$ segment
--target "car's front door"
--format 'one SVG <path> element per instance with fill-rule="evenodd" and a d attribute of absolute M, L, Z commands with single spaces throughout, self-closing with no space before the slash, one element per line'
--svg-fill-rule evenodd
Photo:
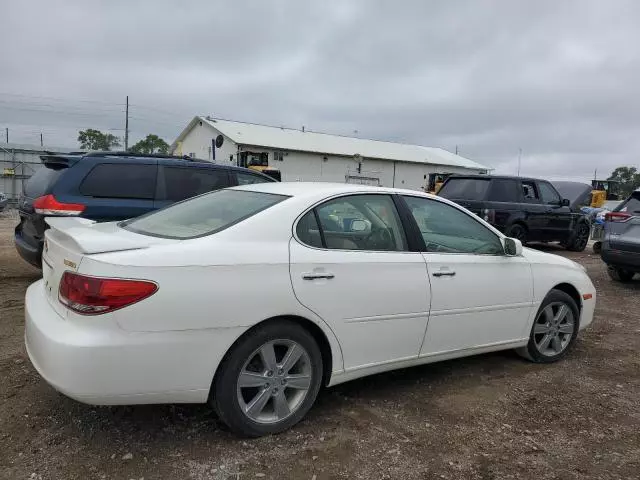
<path fill-rule="evenodd" d="M 532 271 L 529 262 L 523 257 L 509 257 L 505 255 L 501 239 L 472 215 L 443 202 L 422 197 L 403 196 L 424 242 L 422 248 L 431 281 L 431 308 L 429 322 L 421 352 L 423 356 L 435 355 L 480 347 L 499 346 L 519 341 L 528 336 L 527 330 L 532 309 L 533 293 Z"/>
<path fill-rule="evenodd" d="M 549 182 L 538 182 L 541 199 L 547 210 L 547 214 L 549 217 L 548 229 L 545 236 L 549 241 L 560 241 L 565 240 L 573 233 L 574 225 L 574 217 L 569 206 L 563 206 L 561 197 L 554 187 Z"/>
<path fill-rule="evenodd" d="M 536 182 L 529 180 L 524 180 L 519 182 L 522 196 L 522 201 L 521 206 L 525 213 L 526 225 L 528 229 L 528 240 L 535 241 L 546 240 L 549 224 L 551 220 L 550 208 L 542 203 Z"/>
<path fill-rule="evenodd" d="M 343 351 L 345 369 L 349 370 L 417 357 L 427 324 L 430 298 L 430 288 L 426 265 L 420 252 L 408 252 L 408 242 L 392 197 L 383 193 L 343 196 L 331 199 L 311 210 L 297 222 L 294 238 L 290 240 L 290 274 L 296 297 L 301 303 L 328 323 L 338 338 Z"/>

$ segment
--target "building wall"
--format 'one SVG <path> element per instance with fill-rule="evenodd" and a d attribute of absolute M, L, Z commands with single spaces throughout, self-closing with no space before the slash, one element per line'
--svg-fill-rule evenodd
<path fill-rule="evenodd" d="M 288 151 L 254 146 L 238 146 L 226 136 L 222 148 L 216 150 L 216 163 L 222 164 L 237 165 L 237 151 L 268 152 L 269 166 L 281 170 L 282 181 L 320 181 L 344 183 L 348 174 L 357 175 L 358 164 L 351 156 L 336 156 L 305 152 Z M 477 173 L 481 171 L 463 168 L 406 162 L 363 158 L 360 175 L 370 177 L 378 178 L 381 186 L 420 190 L 426 184 L 425 175 L 432 173 Z M 181 147 L 181 155 L 194 153 L 196 157 L 211 161 L 210 145 L 212 139 L 219 135 L 218 131 L 205 123 L 201 125 L 197 124 L 185 137 Z M 282 161 L 276 161 L 274 152 L 283 152 Z"/>
<path fill-rule="evenodd" d="M 172 152 L 177 155 L 193 155 L 197 158 L 205 160 L 212 161 L 212 154 L 211 152 L 212 142 L 220 133 L 209 125 L 201 122 L 194 127 L 185 137 L 179 148 Z M 216 148 L 215 155 L 215 163 L 226 165 L 236 165 L 237 145 L 225 136 L 222 148 Z M 231 155 L 233 157 L 230 161 Z"/>

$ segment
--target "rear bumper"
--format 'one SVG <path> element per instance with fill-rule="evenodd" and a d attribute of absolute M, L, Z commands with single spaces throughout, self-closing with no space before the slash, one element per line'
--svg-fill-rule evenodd
<path fill-rule="evenodd" d="M 640 272 L 640 254 L 638 253 L 624 251 L 613 249 L 610 247 L 609 243 L 605 241 L 602 246 L 601 255 L 602 260 L 608 265 L 638 272 Z"/>
<path fill-rule="evenodd" d="M 89 317 L 78 320 L 64 319 L 52 308 L 46 296 L 42 279 L 28 287 L 25 302 L 25 346 L 32 364 L 42 377 L 57 390 L 69 397 L 85 403 L 107 405 L 157 403 L 202 403 L 207 401 L 212 380 L 217 367 L 229 347 L 242 332 L 235 328 L 153 333 L 133 333 L 122 330 L 106 319 L 102 325 L 100 317 Z"/>
<path fill-rule="evenodd" d="M 25 261 L 38 268 L 42 268 L 42 256 L 43 242 L 39 242 L 38 246 L 34 246 L 29 243 L 23 238 L 18 226 L 15 231 L 14 238 L 14 242 L 18 253 Z"/>

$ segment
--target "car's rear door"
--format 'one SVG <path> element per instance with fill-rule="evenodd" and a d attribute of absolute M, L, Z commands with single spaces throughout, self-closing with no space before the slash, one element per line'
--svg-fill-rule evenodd
<path fill-rule="evenodd" d="M 518 343 L 528 336 L 528 327 L 533 305 L 533 282 L 530 264 L 524 257 L 510 257 L 505 255 L 500 238 L 477 219 L 460 209 L 439 201 L 418 196 L 404 195 L 403 199 L 420 233 L 423 243 L 421 247 L 427 265 L 431 286 L 431 306 L 429 322 L 421 352 L 422 356 L 445 355 L 452 352 L 483 347 L 490 348 Z"/>
<path fill-rule="evenodd" d="M 324 319 L 336 334 L 343 351 L 345 370 L 379 366 L 403 359 L 417 358 L 428 319 L 430 296 L 430 287 L 424 260 L 420 252 L 409 252 L 407 238 L 391 195 L 381 194 L 365 194 L 333 198 L 303 215 L 296 225 L 295 236 L 290 242 L 290 275 L 295 294 L 300 303 Z"/>
<path fill-rule="evenodd" d="M 543 204 L 540 195 L 537 183 L 532 180 L 520 180 L 520 186 L 521 196 L 520 205 L 525 214 L 525 221 L 528 232 L 528 240 L 537 241 L 548 239 L 548 231 L 551 220 L 551 208 Z"/>

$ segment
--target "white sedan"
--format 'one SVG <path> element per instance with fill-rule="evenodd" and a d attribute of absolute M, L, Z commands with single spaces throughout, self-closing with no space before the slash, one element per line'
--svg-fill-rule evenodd
<path fill-rule="evenodd" d="M 278 432 L 293 426 L 308 412 L 321 388 L 379 372 L 492 351 L 513 348 L 534 362 L 554 362 L 567 354 L 580 330 L 591 324 L 595 305 L 595 288 L 582 267 L 566 258 L 522 248 L 517 240 L 507 238 L 473 214 L 445 199 L 407 190 L 317 183 L 264 183 L 208 193 L 136 219 L 118 223 L 97 223 L 77 218 L 49 218 L 43 257 L 43 278 L 29 287 L 26 296 L 26 348 L 36 370 L 57 390 L 77 400 L 91 404 L 210 403 L 232 430 L 251 437 Z"/>

